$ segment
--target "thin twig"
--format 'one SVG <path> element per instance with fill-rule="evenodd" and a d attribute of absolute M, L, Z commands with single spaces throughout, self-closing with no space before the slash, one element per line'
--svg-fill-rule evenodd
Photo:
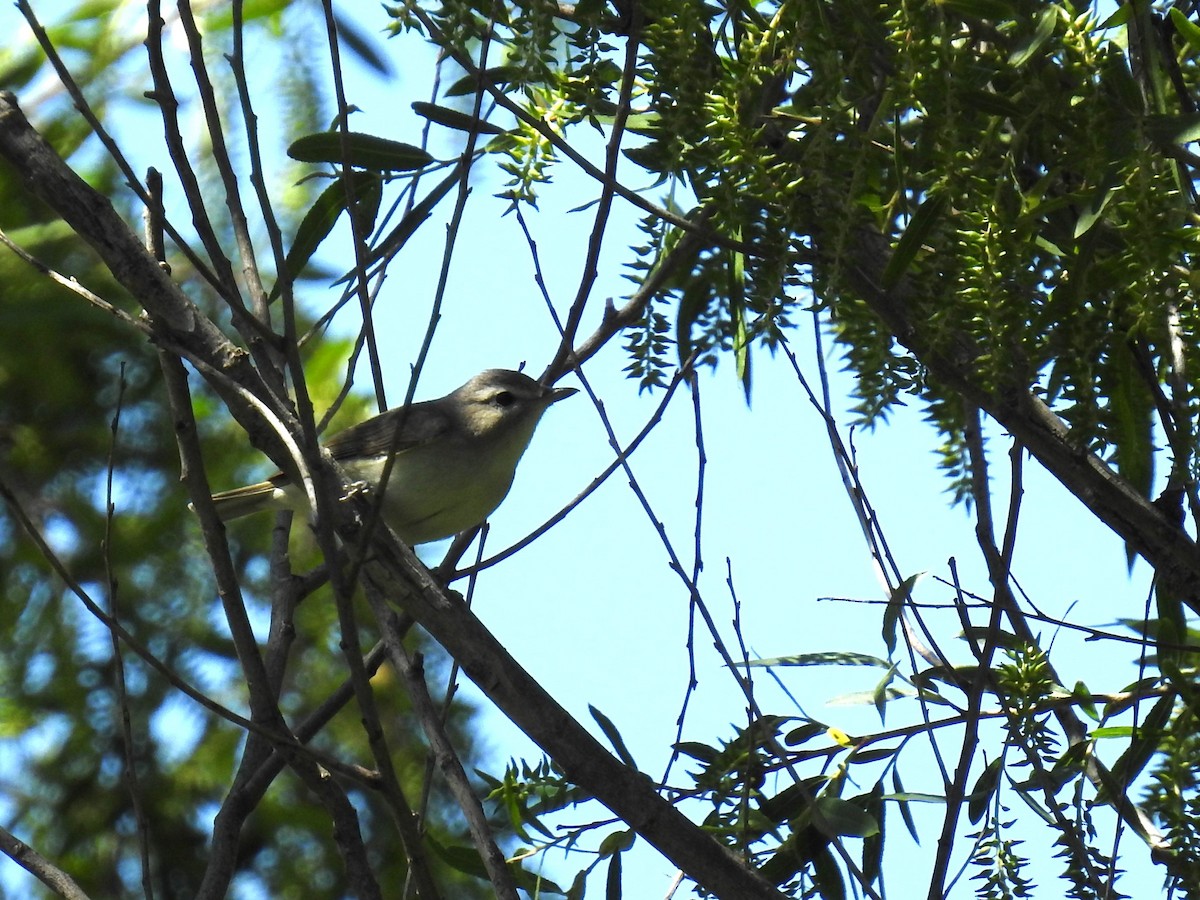
<path fill-rule="evenodd" d="M 701 406 L 699 399 L 699 380 L 696 372 L 692 370 L 688 375 L 688 383 L 692 390 L 693 412 L 693 426 L 697 451 L 697 482 L 695 506 L 692 582 L 698 583 L 703 566 L 701 531 L 704 490 L 704 479 L 707 461 L 703 438 Z M 667 782 L 672 768 L 681 755 L 678 748 L 683 739 L 683 732 L 690 701 L 698 685 L 698 679 L 695 652 L 695 628 L 696 604 L 689 599 L 687 634 L 685 643 L 688 662 L 688 674 L 684 694 L 676 720 L 676 736 L 661 781 Z"/>
<path fill-rule="evenodd" d="M 354 202 L 353 168 L 349 163 L 349 105 L 346 98 L 340 55 L 340 44 L 331 0 L 322 0 L 322 8 L 330 54 L 330 67 L 337 108 L 338 132 L 343 160 L 341 174 L 355 258 L 355 289 L 360 301 L 360 308 L 367 352 L 379 412 L 388 409 L 378 345 L 375 334 L 372 307 L 368 293 L 365 267 L 369 251 L 366 246 L 366 235 L 361 234 L 361 226 Z"/>
<path fill-rule="evenodd" d="M 163 51 L 163 22 L 159 0 L 147 0 L 148 32 L 146 40 L 148 62 L 153 82 L 153 90 L 147 94 L 159 107 L 164 126 L 164 136 L 174 169 L 178 175 L 188 207 L 192 213 L 194 227 L 215 269 L 211 283 L 214 288 L 235 313 L 247 318 L 252 318 L 241 303 L 231 265 L 222 248 L 208 212 L 201 187 L 183 138 L 181 124 L 178 117 L 179 102 L 174 91 Z M 194 65 L 203 65 L 203 60 L 193 60 Z M 143 203 L 149 202 L 149 198 L 142 194 Z"/>
<path fill-rule="evenodd" d="M 89 303 L 127 325 L 139 331 L 147 337 L 153 337 L 153 330 L 148 322 L 131 316 L 123 310 L 111 304 L 82 285 L 76 279 L 66 277 L 28 253 L 0 229 L 0 241 L 24 262 L 43 275 L 81 297 Z"/>
<path fill-rule="evenodd" d="M 125 666 L 118 635 L 114 631 L 110 631 L 113 660 L 114 685 L 117 698 L 123 747 L 123 776 L 128 788 L 135 821 L 140 855 L 142 888 L 146 900 L 153 900 L 154 894 L 151 872 L 149 840 L 149 825 L 142 799 L 137 770 L 137 755 L 133 732 L 126 681 Z M 105 526 L 102 547 L 109 612 L 112 621 L 119 621 L 118 600 L 119 591 L 118 580 L 112 565 L 115 505 L 113 499 L 113 485 L 119 425 L 126 384 L 124 363 L 122 361 L 114 414 L 110 425 L 111 437 L 106 468 Z"/>
<path fill-rule="evenodd" d="M 572 351 L 577 331 L 598 275 L 599 259 L 611 212 L 617 184 L 617 171 L 621 156 L 621 146 L 630 109 L 632 93 L 636 77 L 639 42 L 643 16 L 641 5 L 633 6 L 627 38 L 623 72 L 616 109 L 606 149 L 604 176 L 583 267 L 583 273 L 573 302 L 565 320 L 558 349 L 550 366 L 551 371 L 560 371 L 573 361 Z"/>
<path fill-rule="evenodd" d="M 706 241 L 753 255 L 755 250 L 741 242 L 735 241 L 706 228 L 707 216 L 691 218 L 677 214 L 646 199 L 636 191 L 605 175 L 604 170 L 591 163 L 548 123 L 533 116 L 496 86 L 470 57 L 456 48 L 421 6 L 414 5 L 409 8 L 426 30 L 432 40 L 444 49 L 464 70 L 490 93 L 498 105 L 535 130 L 561 153 L 592 178 L 602 183 L 611 183 L 615 193 L 644 211 L 693 235 L 703 234 Z"/>
<path fill-rule="evenodd" d="M 239 180 L 230 157 L 215 91 L 205 61 L 202 36 L 193 15 L 190 0 L 177 3 L 180 24 L 188 42 L 190 64 L 204 117 L 209 152 L 224 186 L 225 206 L 229 213 L 229 221 L 241 260 L 241 272 L 257 310 L 256 320 L 269 329 L 270 321 L 267 315 L 266 297 L 257 262 L 257 256 L 242 201 Z M 219 249 L 214 259 L 222 271 L 229 265 L 230 291 L 238 298 L 234 311 L 244 311 L 241 300 L 232 281 L 232 265 Z M 199 198 L 189 197 L 189 206 L 195 216 L 204 209 L 193 201 Z M 245 335 L 253 344 L 257 342 L 258 331 Z M 240 24 L 240 2 L 235 2 L 234 7 Z"/>
<path fill-rule="evenodd" d="M 465 818 L 473 842 L 482 860 L 493 889 L 500 900 L 517 900 L 517 892 L 503 855 L 496 843 L 482 807 L 470 783 L 443 725 L 442 717 L 432 701 L 425 681 L 423 655 L 409 653 L 400 641 L 388 641 L 386 645 L 391 656 L 393 668 L 404 679 L 414 714 L 420 722 L 440 771 Z M 368 589 L 367 595 L 379 620 L 395 619 L 396 615 L 377 592 Z"/>

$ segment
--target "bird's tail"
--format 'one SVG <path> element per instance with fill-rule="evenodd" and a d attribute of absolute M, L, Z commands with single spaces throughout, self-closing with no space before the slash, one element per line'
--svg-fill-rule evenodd
<path fill-rule="evenodd" d="M 272 482 L 267 481 L 222 492 L 213 495 L 212 499 L 218 515 L 222 521 L 227 521 L 269 509 L 281 509 L 289 506 L 286 493 Z"/>

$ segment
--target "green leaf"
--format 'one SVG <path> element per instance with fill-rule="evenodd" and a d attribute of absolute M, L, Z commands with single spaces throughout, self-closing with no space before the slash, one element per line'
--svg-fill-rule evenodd
<path fill-rule="evenodd" d="M 429 835 L 425 838 L 434 851 L 435 855 L 454 870 L 486 880 L 488 876 L 487 870 L 477 849 L 472 846 L 464 845 L 457 845 L 443 846 L 433 835 Z"/>
<path fill-rule="evenodd" d="M 846 896 L 846 888 L 840 867 L 837 862 L 829 847 L 825 846 L 812 857 L 813 881 L 815 886 L 819 889 L 821 898 L 825 900 L 843 900 Z"/>
<path fill-rule="evenodd" d="M 437 124 L 457 130 L 479 134 L 499 135 L 506 134 L 508 130 L 498 125 L 479 119 L 468 113 L 422 101 L 416 101 L 411 104 L 412 109 L 419 115 Z"/>
<path fill-rule="evenodd" d="M 1134 734 L 1134 730 L 1133 726 L 1105 726 L 1094 729 L 1089 733 L 1089 737 L 1096 739 L 1128 739 Z"/>
<path fill-rule="evenodd" d="M 883 668 L 889 668 L 892 664 L 886 660 L 866 654 L 838 651 L 827 651 L 800 654 L 764 659 L 751 660 L 746 665 L 753 667 L 798 666 L 836 665 L 847 666 L 871 666 Z"/>
<path fill-rule="evenodd" d="M 429 217 L 436 206 L 461 180 L 462 162 L 452 167 L 448 175 L 405 215 L 398 225 L 381 240 L 371 254 L 368 265 L 398 251 L 415 232 Z"/>
<path fill-rule="evenodd" d="M 619 900 L 622 896 L 622 858 L 620 853 L 614 853 L 611 857 L 606 876 L 606 900 Z"/>
<path fill-rule="evenodd" d="M 895 650 L 896 644 L 896 629 L 905 603 L 909 598 L 916 581 L 925 573 L 917 573 L 908 577 L 891 593 L 884 611 L 882 630 L 882 635 L 890 657 Z"/>
<path fill-rule="evenodd" d="M 886 702 L 888 698 L 888 692 L 897 672 L 898 666 L 893 663 L 877 684 L 874 693 L 874 702 L 881 720 L 881 723 L 885 721 L 886 709 Z"/>
<path fill-rule="evenodd" d="M 803 744 L 815 737 L 826 733 L 828 727 L 818 722 L 810 722 L 789 730 L 783 739 L 785 746 L 794 747 Z"/>
<path fill-rule="evenodd" d="M 662 142 L 656 140 L 639 147 L 633 147 L 621 151 L 629 160 L 648 171 L 658 174 L 670 169 L 666 148 Z"/>
<path fill-rule="evenodd" d="M 1002 758 L 997 758 L 985 767 L 968 796 L 968 816 L 971 823 L 976 824 L 981 820 L 998 785 L 1002 766 Z"/>
<path fill-rule="evenodd" d="M 1161 663 L 1160 668 L 1177 667 L 1183 654 L 1179 649 L 1183 644 L 1188 633 L 1185 609 L 1181 597 L 1168 586 L 1160 582 L 1155 585 L 1155 597 L 1158 620 L 1155 637 L 1155 643 Z"/>
<path fill-rule="evenodd" d="M 919 844 L 919 834 L 909 806 L 909 802 L 934 802 L 917 799 L 919 798 L 933 795 L 913 794 L 906 792 L 899 774 L 898 767 L 893 767 L 892 772 L 893 793 L 891 796 L 899 805 L 902 818 L 909 833 L 915 843 Z M 936 801 L 944 802 L 944 798 L 936 798 Z"/>
<path fill-rule="evenodd" d="M 751 365 L 749 332 L 746 321 L 745 298 L 745 255 L 738 251 L 731 251 L 729 255 L 727 296 L 731 321 L 730 326 L 736 376 L 742 384 L 746 402 L 750 404 L 751 394 Z M 734 231 L 734 239 L 740 241 L 742 237 L 741 228 Z"/>
<path fill-rule="evenodd" d="M 588 868 L 577 872 L 572 884 L 567 893 L 568 900 L 581 900 L 585 897 L 586 881 L 586 877 L 589 871 Z M 530 895 L 536 897 L 536 893 Z"/>
<path fill-rule="evenodd" d="M 287 273 L 294 279 L 300 274 L 322 242 L 329 234 L 346 207 L 346 185 L 339 177 L 321 193 L 302 219 L 287 254 L 285 265 Z M 382 188 L 379 178 L 369 173 L 345 173 L 352 175 L 351 189 L 356 209 L 362 209 L 373 218 L 378 209 Z M 270 300 L 276 299 L 281 291 L 283 280 L 279 279 L 271 291 Z M 360 229 L 360 233 L 368 234 L 371 228 Z M 368 217 L 364 214 L 360 221 L 365 223 Z"/>
<path fill-rule="evenodd" d="M 835 696 L 828 701 L 828 705 L 833 706 L 873 705 L 877 707 L 881 699 L 877 691 L 852 691 Z M 915 696 L 917 692 L 900 690 L 893 688 L 888 688 L 883 692 L 882 701 L 887 702 L 898 699 L 903 699 Z"/>
<path fill-rule="evenodd" d="M 673 749 L 683 754 L 706 764 L 711 764 L 719 758 L 720 750 L 699 742 L 680 742 L 673 745 Z"/>
<path fill-rule="evenodd" d="M 867 749 L 853 751 L 847 761 L 852 764 L 865 764 L 874 762 L 892 757 L 898 752 L 899 747 L 872 747 Z"/>
<path fill-rule="evenodd" d="M 841 836 L 867 837 L 878 833 L 879 829 L 876 819 L 853 802 L 832 796 L 823 796 L 816 799 L 816 806 L 820 813 L 820 817 L 814 818 L 814 822 L 821 831 L 831 837 Z"/>
<path fill-rule="evenodd" d="M 1005 21 L 1017 18 L 1018 12 L 1014 4 L 1000 0 L 941 0 L 939 5 L 948 11 L 955 13 L 959 15 L 994 21 Z"/>
<path fill-rule="evenodd" d="M 588 706 L 590 713 L 612 745 L 618 756 L 627 766 L 636 770 L 637 766 L 631 754 L 625 745 L 616 727 L 607 716 L 593 706 Z"/>
<path fill-rule="evenodd" d="M 676 343 L 681 367 L 690 360 L 693 348 L 691 334 L 693 326 L 708 307 L 709 294 L 705 286 L 697 280 L 691 280 L 684 288 L 678 307 L 676 319 Z"/>
<path fill-rule="evenodd" d="M 882 873 L 882 861 L 885 832 L 884 828 L 885 812 L 882 785 L 877 782 L 870 793 L 862 797 L 865 811 L 875 819 L 879 826 L 876 834 L 864 837 L 862 868 L 868 884 L 877 881 Z"/>
<path fill-rule="evenodd" d="M 1102 31 L 1126 25 L 1133 13 L 1134 4 L 1119 4 L 1117 10 L 1100 24 L 1097 30 Z"/>
<path fill-rule="evenodd" d="M 891 794 L 884 795 L 883 800 L 896 802 L 902 806 L 907 803 L 916 802 L 935 804 L 945 804 L 945 797 L 940 795 L 918 792 L 914 792 L 898 791 Z"/>
<path fill-rule="evenodd" d="M 444 96 L 449 97 L 464 96 L 476 93 L 482 76 L 483 82 L 494 84 L 498 86 L 519 81 L 525 73 L 522 67 L 502 65 L 485 69 L 480 75 L 469 73 L 458 80 L 445 91 Z"/>
<path fill-rule="evenodd" d="M 1152 709 L 1138 725 L 1127 749 L 1107 772 L 1101 771 L 1103 781 L 1102 788 L 1097 794 L 1098 802 L 1108 803 L 1114 797 L 1123 795 L 1128 785 L 1133 784 L 1147 764 L 1159 749 L 1163 730 L 1170 720 L 1176 700 L 1174 694 L 1167 694 L 1158 700 Z"/>
<path fill-rule="evenodd" d="M 1077 701 L 1077 708 L 1094 721 L 1100 721 L 1100 717 L 1097 709 L 1091 698 L 1092 694 L 1083 681 L 1080 680 L 1076 682 L 1072 695 Z"/>
<path fill-rule="evenodd" d="M 636 832 L 630 829 L 613 831 L 603 838 L 597 851 L 600 858 L 604 858 L 613 855 L 617 855 L 631 848 L 635 842 Z"/>
<path fill-rule="evenodd" d="M 452 869 L 485 881 L 490 877 L 477 849 L 472 846 L 462 845 L 443 846 L 432 834 L 426 834 L 425 839 L 433 851 L 435 856 Z M 547 895 L 552 894 L 562 896 L 566 893 L 553 881 L 525 869 L 517 862 L 509 862 L 507 869 L 516 885 L 524 890 L 531 896 Z"/>
<path fill-rule="evenodd" d="M 1042 803 L 1038 797 L 1044 796 L 1044 789 L 1048 789 L 1053 794 L 1061 785 L 1052 782 L 1044 786 L 1031 779 L 1030 781 L 1022 783 L 1012 783 L 1010 778 L 1011 786 L 1019 798 L 1040 818 L 1048 825 L 1055 826 L 1056 820 L 1054 816 Z"/>
<path fill-rule="evenodd" d="M 1009 58 L 1009 64 L 1015 68 L 1019 68 L 1040 51 L 1053 34 L 1058 20 L 1058 7 L 1052 4 L 1044 8 L 1040 14 L 1033 34 L 1027 41 L 1015 48 Z"/>
<path fill-rule="evenodd" d="M 1162 146 L 1181 145 L 1200 140 L 1200 113 L 1192 113 L 1184 115 L 1155 114 L 1146 116 L 1143 123 L 1147 136 L 1156 143 Z"/>
<path fill-rule="evenodd" d="M 357 27 L 354 19 L 334 12 L 335 22 L 339 42 L 349 48 L 359 60 L 380 76 L 391 77 L 393 73 L 389 58 L 379 53 L 372 36 Z"/>
<path fill-rule="evenodd" d="M 1200 26 L 1190 20 L 1178 7 L 1172 6 L 1168 11 L 1169 17 L 1176 30 L 1185 40 L 1193 56 L 1200 55 Z"/>
<path fill-rule="evenodd" d="M 1013 633 L 998 629 L 993 629 L 989 626 L 969 626 L 962 631 L 963 638 L 981 648 L 985 646 L 990 642 L 992 646 L 997 648 L 1018 650 L 1026 646 L 1026 641 Z M 978 668 L 974 666 L 956 668 L 956 672 L 972 673 Z"/>
<path fill-rule="evenodd" d="M 350 132 L 345 135 L 345 154 L 343 154 L 342 134 L 336 131 L 327 131 L 307 135 L 298 139 L 290 145 L 287 152 L 290 157 L 302 162 L 344 164 L 381 172 L 414 170 L 424 167 L 435 160 L 432 156 L 419 147 L 364 133 Z"/>
<path fill-rule="evenodd" d="M 1118 472 L 1143 497 L 1149 496 L 1153 481 L 1154 457 L 1153 399 L 1134 353 L 1127 343 L 1118 339 L 1110 354 L 1110 365 L 1108 369 L 1109 406 L 1112 416 L 1112 443 L 1117 447 L 1115 455 Z M 1127 552 L 1132 565 L 1134 551 L 1130 546 Z"/>
<path fill-rule="evenodd" d="M 626 131 L 644 136 L 651 137 L 659 135 L 662 129 L 661 122 L 661 115 L 656 112 L 644 112 L 628 115 L 623 122 Z M 594 116 L 595 121 L 604 125 L 610 125 L 615 124 L 616 119 L 615 115 L 606 114 Z"/>
<path fill-rule="evenodd" d="M 1079 239 L 1090 231 L 1094 225 L 1104 216 L 1104 210 L 1108 207 L 1110 200 L 1116 196 L 1117 190 L 1116 186 L 1105 186 L 1092 195 L 1092 202 L 1086 205 L 1075 222 L 1075 241 Z"/>
<path fill-rule="evenodd" d="M 890 289 L 895 286 L 908 269 L 924 245 L 926 239 L 941 220 L 949 202 L 949 196 L 939 192 L 931 192 L 915 211 L 898 240 L 882 276 L 883 287 Z"/>

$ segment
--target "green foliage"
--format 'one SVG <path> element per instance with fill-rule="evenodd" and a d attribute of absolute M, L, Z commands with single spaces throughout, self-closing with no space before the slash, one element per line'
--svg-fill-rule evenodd
<path fill-rule="evenodd" d="M 156 349 L 139 333 L 45 278 L 5 249 L 0 256 L 0 477 L 73 580 L 175 676 L 235 711 L 245 707 L 245 684 L 220 607 L 196 523 L 180 484 L 173 415 L 167 405 Z M 148 881 L 157 897 L 194 897 L 210 855 L 212 820 L 244 748 L 245 731 L 188 700 L 160 673 L 123 645 L 124 698 L 116 692 L 116 663 L 109 635 L 54 572 L 18 523 L 15 508 L 0 501 L 0 610 L 9 626 L 0 630 L 4 824 L 72 874 L 90 896 L 140 896 L 139 833 L 147 839 Z M 266 795 L 244 833 L 237 888 L 272 896 L 345 897 L 345 867 L 327 821 L 307 787 L 285 772 Z M 147 81 L 127 77 L 142 39 L 105 3 L 81 5 L 51 32 L 101 114 L 127 90 L 140 95 Z M 78 237 L 29 197 L 8 167 L 0 166 L 0 225 L 8 237 L 55 271 L 66 272 L 114 306 L 137 313 L 137 307 Z M 294 618 L 294 675 L 283 686 L 278 703 L 288 716 L 304 718 L 347 677 L 329 590 L 319 588 L 304 598 Z M 215 485 L 265 475 L 265 463 L 193 376 L 198 427 L 210 453 L 206 472 Z M 70 108 L 53 102 L 36 110 L 44 132 L 92 185 L 127 204 L 116 170 L 83 143 L 82 119 Z M 375 680 L 388 711 L 385 727 L 405 786 L 419 795 L 427 757 L 419 726 L 385 670 Z M 271 612 L 270 528 L 232 528 L 233 555 L 251 617 L 264 623 Z M 388 816 L 374 796 L 355 791 L 365 842 L 381 881 L 402 885 L 408 869 Z M 326 337 L 302 353 L 313 400 L 323 412 L 340 394 L 353 343 Z M 336 756 L 363 743 L 361 721 L 343 712 L 313 742 Z M 33 77 L 39 55 L 15 42 L 3 51 L 6 89 Z M 202 309 L 219 316 L 213 292 L 182 256 L 170 258 L 173 271 Z M 425 825 L 442 842 L 458 841 L 461 822 L 435 791 Z M 458 896 L 481 896 L 476 880 L 434 863 Z M 308 108 L 293 104 L 284 110 L 294 124 L 314 119 L 318 97 L 298 89 Z M 291 560 L 299 576 L 318 562 L 310 542 L 299 540 Z M 449 721 L 459 747 L 470 748 L 466 710 L 456 705 Z M 356 395 L 341 402 L 340 417 L 362 418 L 368 404 Z M 294 191 L 276 209 L 286 223 L 307 191 Z M 256 21 L 296 37 L 297 25 L 264 15 Z M 296 68 L 280 76 L 280 86 L 305 82 L 309 73 Z M 127 746 L 120 722 L 128 715 L 134 744 Z M 126 782 L 126 758 L 131 759 L 136 783 Z M 128 221 L 138 221 L 141 209 L 123 209 Z M 431 647 L 430 669 L 440 665 Z"/>
<path fill-rule="evenodd" d="M 1001 836 L 1002 828 L 1012 826 L 1011 821 L 972 835 L 978 841 L 970 863 L 978 869 L 971 877 L 976 883 L 976 896 L 982 900 L 1009 900 L 1013 898 L 1034 896 L 1035 885 L 1021 873 L 1028 862 L 1019 855 L 1018 848 L 1021 841 L 1008 839 Z"/>
<path fill-rule="evenodd" d="M 1057 739 L 1047 725 L 1048 716 L 1043 707 L 1055 686 L 1050 674 L 1049 661 L 1044 651 L 1036 645 L 1027 644 L 1019 647 L 1005 650 L 1008 661 L 997 667 L 996 676 L 998 691 L 1006 710 L 1006 728 L 1011 743 L 1035 754 L 1042 763 L 1052 763 L 1057 749 Z M 1017 766 L 1033 765 L 1036 760 L 1027 759 L 1016 762 Z"/>
<path fill-rule="evenodd" d="M 1163 823 L 1177 867 L 1171 885 L 1181 897 L 1194 898 L 1200 895 L 1200 786 L 1200 746 L 1194 702 L 1180 706 L 1171 719 L 1170 725 L 1157 741 L 1160 755 L 1154 768 L 1144 801 L 1147 810 Z"/>
<path fill-rule="evenodd" d="M 983 383 L 997 391 L 1034 384 L 1069 420 L 1081 445 L 1112 453 L 1122 473 L 1141 491 L 1150 490 L 1151 404 L 1167 341 L 1165 298 L 1179 301 L 1184 331 L 1195 327 L 1180 262 L 1196 252 L 1191 193 L 1174 148 L 1190 138 L 1188 97 L 1198 73 L 1186 19 L 1174 11 L 1181 49 L 1176 57 L 1153 56 L 1151 69 L 1133 74 L 1118 29 L 1059 4 L 894 5 L 869 2 L 738 4 L 726 10 L 691 1 L 639 4 L 637 15 L 617 23 L 597 15 L 598 4 L 582 4 L 579 20 L 552 19 L 541 5 L 522 6 L 495 32 L 512 73 L 505 90 L 520 93 L 530 115 L 562 131 L 616 107 L 621 59 L 604 31 L 635 28 L 640 43 L 631 113 L 638 125 L 625 155 L 658 181 L 693 196 L 721 241 L 697 257 L 671 290 L 679 299 L 677 338 L 681 354 L 715 363 L 710 351 L 734 349 L 739 377 L 749 384 L 749 345 L 774 346 L 796 302 L 795 289 L 811 282 L 819 302 L 829 306 L 847 359 L 859 378 L 860 416 L 873 422 L 905 395 L 919 395 L 946 436 L 945 461 L 958 498 L 966 497 L 960 406 L 951 391 L 925 378 L 920 364 L 857 299 L 851 249 L 866 227 L 886 234 L 895 247 L 881 281 L 886 288 L 903 279 L 934 339 L 931 352 L 969 353 Z M 513 201 L 533 202 L 554 154 L 544 135 L 523 123 L 504 143 Z M 439 21 L 449 39 L 465 49 L 483 33 L 484 23 L 468 4 L 445 3 Z M 644 377 L 638 345 L 630 374 Z"/>

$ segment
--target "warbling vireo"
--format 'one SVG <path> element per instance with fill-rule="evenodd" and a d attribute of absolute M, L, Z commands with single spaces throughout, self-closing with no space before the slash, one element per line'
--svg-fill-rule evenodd
<path fill-rule="evenodd" d="M 481 523 L 498 507 L 510 489 L 517 466 L 543 413 L 550 405 L 577 392 L 572 388 L 548 388 L 516 370 L 487 369 L 445 397 L 393 409 L 337 433 L 324 445 L 350 478 L 377 489 L 390 451 L 395 453 L 382 504 L 382 518 L 407 544 L 414 545 L 443 539 Z M 268 509 L 309 510 L 305 492 L 281 472 L 267 481 L 213 495 L 218 516 L 224 521 Z"/>

